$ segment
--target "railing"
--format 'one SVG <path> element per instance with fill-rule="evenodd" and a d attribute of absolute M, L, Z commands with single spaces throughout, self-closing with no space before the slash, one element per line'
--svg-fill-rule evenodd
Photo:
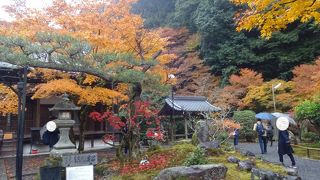
<path fill-rule="evenodd" d="M 300 148 L 306 151 L 306 156 L 309 158 L 316 159 L 320 159 L 320 148 L 314 148 L 308 147 L 297 145 L 292 145 L 292 147 Z M 312 153 L 312 152 L 316 152 L 317 153 Z"/>

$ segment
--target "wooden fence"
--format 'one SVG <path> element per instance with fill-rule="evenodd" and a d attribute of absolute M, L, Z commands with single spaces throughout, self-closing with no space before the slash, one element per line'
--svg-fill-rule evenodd
<path fill-rule="evenodd" d="M 294 147 L 299 148 L 301 149 L 299 151 L 303 150 L 304 151 L 306 156 L 309 158 L 316 159 L 320 159 L 320 148 L 314 148 L 302 146 L 296 145 L 292 145 L 293 149 Z"/>

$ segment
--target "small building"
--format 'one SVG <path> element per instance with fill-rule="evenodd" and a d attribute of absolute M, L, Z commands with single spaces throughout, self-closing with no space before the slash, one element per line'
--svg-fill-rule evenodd
<path fill-rule="evenodd" d="M 182 136 L 180 135 L 175 135 L 176 133 L 173 127 L 176 118 L 185 120 L 184 121 L 184 125 L 185 129 L 184 135 L 187 140 L 189 134 L 188 131 L 188 120 L 190 116 L 202 116 L 202 114 L 216 112 L 220 111 L 221 109 L 209 103 L 206 97 L 202 96 L 173 96 L 173 99 L 172 97 L 168 97 L 165 99 L 165 103 L 161 110 L 160 109 L 159 115 L 168 116 L 170 116 L 171 124 L 171 136 Z"/>

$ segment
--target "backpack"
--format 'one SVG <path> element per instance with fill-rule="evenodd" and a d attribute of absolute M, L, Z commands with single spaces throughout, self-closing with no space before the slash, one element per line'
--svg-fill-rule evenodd
<path fill-rule="evenodd" d="M 257 124 L 256 128 L 256 132 L 257 131 L 259 136 L 260 136 L 264 135 L 265 131 L 263 125 L 261 124 Z"/>
<path fill-rule="evenodd" d="M 267 129 L 267 134 L 268 136 L 272 136 L 273 134 L 273 127 L 272 126 L 268 126 Z"/>

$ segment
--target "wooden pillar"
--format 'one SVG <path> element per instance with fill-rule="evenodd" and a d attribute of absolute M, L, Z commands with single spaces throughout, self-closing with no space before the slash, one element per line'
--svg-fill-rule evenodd
<path fill-rule="evenodd" d="M 37 99 L 35 105 L 35 125 L 36 127 L 40 127 L 41 126 L 40 121 L 40 99 Z"/>
<path fill-rule="evenodd" d="M 184 120 L 185 132 L 185 139 L 188 139 L 188 129 L 187 120 L 184 116 Z"/>

